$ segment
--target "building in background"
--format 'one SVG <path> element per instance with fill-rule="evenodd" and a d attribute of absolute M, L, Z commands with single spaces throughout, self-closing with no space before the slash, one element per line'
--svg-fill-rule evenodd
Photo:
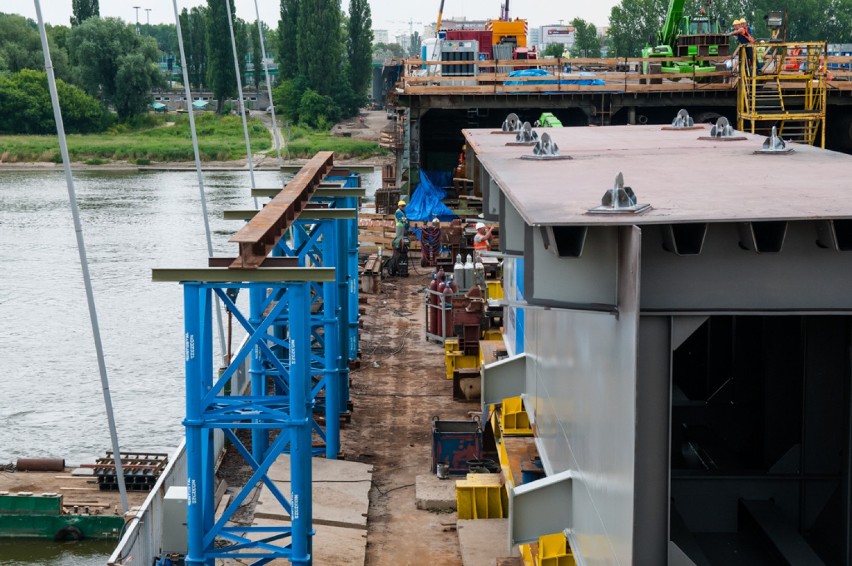
<path fill-rule="evenodd" d="M 569 25 L 555 24 L 541 26 L 538 30 L 540 34 L 540 40 L 537 44 L 541 50 L 546 49 L 548 45 L 555 43 L 559 43 L 563 44 L 566 50 L 570 50 L 574 43 L 575 39 L 575 28 Z"/>
<path fill-rule="evenodd" d="M 380 43 L 387 44 L 389 41 L 389 37 L 388 30 L 381 30 L 373 29 L 374 39 L 374 44 Z"/>
<path fill-rule="evenodd" d="M 528 45 L 533 46 L 539 47 L 542 43 L 541 38 L 541 28 L 535 27 L 531 27 L 529 33 L 529 41 Z"/>
<path fill-rule="evenodd" d="M 410 52 L 411 41 L 411 37 L 408 33 L 404 33 L 396 36 L 396 43 L 400 45 L 406 53 Z"/>

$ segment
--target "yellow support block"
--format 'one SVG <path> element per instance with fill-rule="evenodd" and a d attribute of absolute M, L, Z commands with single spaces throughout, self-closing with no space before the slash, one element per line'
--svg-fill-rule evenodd
<path fill-rule="evenodd" d="M 498 473 L 494 474 L 476 474 L 472 473 L 467 475 L 467 479 L 456 481 L 456 490 L 458 519 L 477 519 L 508 518 L 508 494 L 504 488 L 502 475 Z"/>
<path fill-rule="evenodd" d="M 519 545 L 519 550 L 524 566 L 536 566 L 536 562 L 534 558 L 533 559 L 532 549 L 530 544 Z"/>
<path fill-rule="evenodd" d="M 459 349 L 459 345 L 458 338 L 447 338 L 444 343 L 445 354 L 458 351 Z"/>
<path fill-rule="evenodd" d="M 486 285 L 487 299 L 504 299 L 504 293 L 501 281 L 499 280 L 487 280 Z"/>
<path fill-rule="evenodd" d="M 479 368 L 479 359 L 478 355 L 465 355 L 459 351 L 445 353 L 446 377 L 448 379 L 452 379 L 453 373 L 456 369 L 475 368 Z"/>
<path fill-rule="evenodd" d="M 545 535 L 539 538 L 538 551 L 536 562 L 536 566 L 575 566 L 576 562 L 574 558 L 567 540 L 563 533 L 554 533 L 556 534 Z"/>
<path fill-rule="evenodd" d="M 502 403 L 502 430 L 504 435 L 511 436 L 528 436 L 533 434 L 530 424 L 528 416 L 524 408 L 522 397 L 505 398 Z"/>
<path fill-rule="evenodd" d="M 499 330 L 486 330 L 483 334 L 483 340 L 503 341 L 503 337 Z"/>

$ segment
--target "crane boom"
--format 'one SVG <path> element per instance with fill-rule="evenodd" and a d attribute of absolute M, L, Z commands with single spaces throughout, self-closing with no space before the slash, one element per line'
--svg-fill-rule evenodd
<path fill-rule="evenodd" d="M 665 20 L 658 36 L 658 45 L 668 45 L 673 47 L 678 35 L 677 31 L 679 23 L 683 16 L 684 0 L 670 0 L 668 9 Z"/>
<path fill-rule="evenodd" d="M 444 0 L 441 0 L 436 25 L 436 36 L 440 31 L 442 20 L 442 15 L 444 4 Z"/>

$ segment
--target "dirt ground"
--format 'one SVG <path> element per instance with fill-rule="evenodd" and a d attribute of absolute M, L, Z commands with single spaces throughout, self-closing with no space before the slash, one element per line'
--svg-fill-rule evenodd
<path fill-rule="evenodd" d="M 358 116 L 346 119 L 340 122 L 333 127 L 331 131 L 332 135 L 340 135 L 365 140 L 378 142 L 380 133 L 385 128 L 391 125 L 393 121 L 387 119 L 387 115 L 385 110 L 381 110 L 375 111 L 362 109 Z"/>
<path fill-rule="evenodd" d="M 366 566 L 390 566 L 411 564 L 460 565 L 461 561 L 455 526 L 456 513 L 436 513 L 415 509 L 415 483 L 416 475 L 430 473 L 431 453 L 431 420 L 434 415 L 447 420 L 466 419 L 468 411 L 478 411 L 478 404 L 452 401 L 452 380 L 446 380 L 442 346 L 424 341 L 424 324 L 423 289 L 430 281 L 425 269 L 417 268 L 423 275 L 412 272 L 410 278 L 388 279 L 383 283 L 383 294 L 361 296 L 368 298 L 361 337 L 362 369 L 352 374 L 351 396 L 355 405 L 351 424 L 341 431 L 341 443 L 347 459 L 373 464 L 374 485 L 370 493 Z"/>
<path fill-rule="evenodd" d="M 350 396 L 354 405 L 350 423 L 341 428 L 341 449 L 346 459 L 370 464 L 374 467 L 367 527 L 366 566 L 398 566 L 411 565 L 454 566 L 462 564 L 455 527 L 456 514 L 417 510 L 415 503 L 415 481 L 417 475 L 430 473 L 431 457 L 431 422 L 433 415 L 445 420 L 467 419 L 469 411 L 478 411 L 479 404 L 453 401 L 452 396 L 452 381 L 445 378 L 443 346 L 425 341 L 423 290 L 431 280 L 427 269 L 416 266 L 409 278 L 388 278 L 383 281 L 381 294 L 373 295 L 362 294 L 363 326 L 361 333 L 362 368 L 352 371 Z M 252 472 L 242 459 L 231 454 L 224 461 L 218 473 L 232 486 L 244 484 Z M 251 524 L 251 502 L 241 514 L 240 521 Z M 243 442 L 250 443 L 248 435 L 242 434 Z"/>

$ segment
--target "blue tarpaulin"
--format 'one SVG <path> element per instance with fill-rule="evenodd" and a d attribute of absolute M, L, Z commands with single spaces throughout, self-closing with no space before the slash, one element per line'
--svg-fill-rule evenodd
<path fill-rule="evenodd" d="M 405 211 L 406 216 L 409 220 L 418 222 L 429 221 L 436 217 L 443 221 L 450 221 L 457 216 L 442 202 L 447 193 L 440 187 L 448 185 L 452 182 L 452 174 L 448 172 L 420 172 L 420 182 L 414 191 Z"/>
<path fill-rule="evenodd" d="M 560 84 L 569 85 L 605 85 L 604 81 L 600 79 L 584 78 L 558 78 L 542 69 L 527 69 L 513 71 L 509 73 L 509 78 L 528 77 L 541 77 L 545 80 L 505 81 L 503 85 L 548 85 L 552 84 L 556 85 Z M 585 73 L 581 72 L 576 74 L 581 77 L 586 76 L 595 76 L 591 73 Z"/>

